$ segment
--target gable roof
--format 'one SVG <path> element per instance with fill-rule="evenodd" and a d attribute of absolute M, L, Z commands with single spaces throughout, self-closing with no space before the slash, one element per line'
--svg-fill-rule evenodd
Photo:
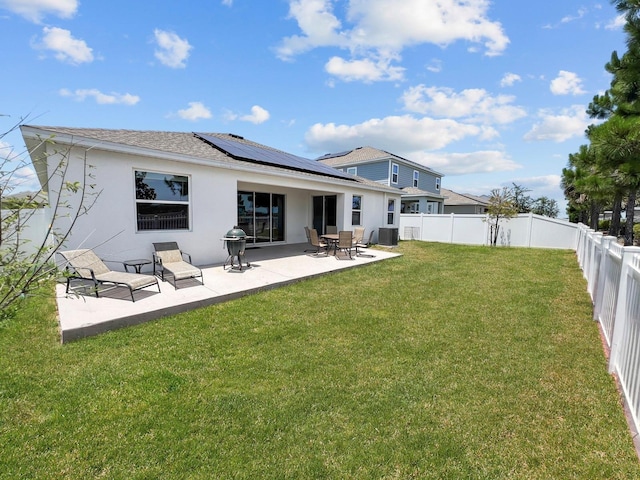
<path fill-rule="evenodd" d="M 447 189 L 441 188 L 441 194 L 445 197 L 444 204 L 445 206 L 462 205 L 477 205 L 486 206 L 490 203 L 481 197 L 468 194 L 460 194 Z"/>
<path fill-rule="evenodd" d="M 21 130 L 33 161 L 39 156 L 35 150 L 42 141 L 52 136 L 54 141 L 91 148 L 98 148 L 111 151 L 166 158 L 188 162 L 194 162 L 236 169 L 245 169 L 250 166 L 273 173 L 292 174 L 298 177 L 312 177 L 324 179 L 328 181 L 353 182 L 378 190 L 399 193 L 398 189 L 367 180 L 324 165 L 318 165 L 315 160 L 295 156 L 280 150 L 253 142 L 237 135 L 221 133 L 198 134 L 190 132 L 178 132 L 135 130 L 22 125 Z M 249 148 L 256 152 L 263 154 L 265 158 L 247 158 L 232 147 L 233 145 Z M 274 158 L 296 159 L 297 164 L 287 161 L 278 163 Z M 226 143 L 225 147 L 211 145 L 215 139 L 221 140 L 221 144 Z"/>
<path fill-rule="evenodd" d="M 404 187 L 401 189 L 403 193 L 403 198 L 407 196 L 418 197 L 423 197 L 421 196 L 428 197 L 434 199 L 444 199 L 445 197 L 437 193 L 427 191 L 414 187 Z"/>
<path fill-rule="evenodd" d="M 364 146 L 348 151 L 326 154 L 316 159 L 318 161 L 336 168 L 374 162 L 374 161 L 387 160 L 397 161 L 408 165 L 414 168 L 418 168 L 441 177 L 444 175 L 426 166 L 400 156 L 394 154 L 387 151 L 368 146 Z"/>

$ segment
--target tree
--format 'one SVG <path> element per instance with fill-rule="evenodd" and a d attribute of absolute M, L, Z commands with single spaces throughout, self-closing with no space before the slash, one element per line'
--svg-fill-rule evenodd
<path fill-rule="evenodd" d="M 627 198 L 627 225 L 633 225 L 635 203 L 640 183 L 640 150 L 638 130 L 640 123 L 640 3 L 636 0 L 611 0 L 617 9 L 625 15 L 625 31 L 627 35 L 627 51 L 620 57 L 615 50 L 605 68 L 612 76 L 610 87 L 603 95 L 595 96 L 587 111 L 592 118 L 605 119 L 605 123 L 588 128 L 587 135 L 596 151 L 598 162 L 604 174 L 613 186 L 614 212 L 612 230 L 617 233 L 615 225 L 619 223 L 618 206 L 625 194 Z M 625 245 L 633 245 L 633 228 L 625 228 Z"/>
<path fill-rule="evenodd" d="M 510 190 L 515 207 L 519 213 L 529 213 L 531 210 L 534 200 L 529 196 L 525 194 L 532 191 L 523 187 L 512 182 L 512 186 Z"/>
<path fill-rule="evenodd" d="M 514 198 L 513 189 L 504 186 L 502 189 L 495 189 L 491 191 L 487 212 L 490 225 L 490 242 L 491 246 L 496 246 L 499 235 L 501 220 L 507 220 L 514 217 L 519 213 Z"/>
<path fill-rule="evenodd" d="M 50 217 L 49 226 L 45 234 L 37 244 L 30 244 L 23 234 L 37 211 L 32 202 L 4 202 L 0 224 L 0 321 L 9 318 L 13 315 L 24 297 L 36 291 L 43 283 L 48 281 L 56 274 L 55 255 L 69 235 L 73 226 L 79 217 L 87 213 L 100 194 L 89 181 L 92 177 L 85 152 L 83 177 L 78 179 L 70 179 L 67 171 L 68 159 L 73 147 L 69 148 L 62 152 L 55 152 L 62 159 L 55 165 L 49 165 L 47 173 L 40 173 L 41 187 L 36 196 L 45 195 L 54 187 L 57 191 L 55 203 L 47 206 Z M 12 148 L 8 154 L 4 154 L 0 159 L 0 197 L 4 197 L 21 188 L 18 178 L 18 171 L 28 164 L 29 152 L 14 155 Z M 70 219 L 63 230 L 53 226 L 56 219 L 64 216 Z M 10 133 L 18 130 L 21 122 L 13 125 L 0 135 L 0 140 Z M 39 146 L 52 140 L 48 138 L 42 140 Z M 71 196 L 76 197 L 73 203 L 68 201 Z"/>
<path fill-rule="evenodd" d="M 535 214 L 554 218 L 558 216 L 559 210 L 558 205 L 556 200 L 548 198 L 549 197 L 543 196 L 535 200 L 532 206 L 531 212 Z"/>

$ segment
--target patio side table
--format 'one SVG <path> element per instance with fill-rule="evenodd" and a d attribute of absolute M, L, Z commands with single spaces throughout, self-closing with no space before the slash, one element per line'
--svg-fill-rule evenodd
<path fill-rule="evenodd" d="M 148 265 L 152 263 L 152 261 L 148 259 L 133 259 L 131 260 L 127 260 L 123 261 L 123 264 L 126 271 L 129 272 L 129 271 L 128 267 L 132 267 L 135 269 L 135 273 L 141 274 L 141 267 L 145 265 Z"/>

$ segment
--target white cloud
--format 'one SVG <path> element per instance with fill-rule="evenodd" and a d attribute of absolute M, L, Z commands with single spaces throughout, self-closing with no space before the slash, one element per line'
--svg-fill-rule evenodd
<path fill-rule="evenodd" d="M 51 14 L 61 18 L 70 18 L 74 16 L 77 11 L 78 5 L 78 0 L 0 0 L 0 8 L 4 8 L 17 14 L 34 23 L 41 23 L 44 16 Z"/>
<path fill-rule="evenodd" d="M 182 39 L 176 33 L 155 29 L 154 33 L 155 40 L 159 48 L 155 52 L 155 57 L 164 65 L 173 68 L 184 68 L 186 65 L 186 61 L 190 54 L 190 50 L 193 48 L 186 39 Z"/>
<path fill-rule="evenodd" d="M 56 27 L 43 27 L 42 43 L 35 45 L 36 48 L 54 51 L 54 57 L 60 61 L 76 65 L 83 63 L 91 63 L 94 59 L 92 49 L 88 47 L 85 41 L 74 38 L 69 30 Z"/>
<path fill-rule="evenodd" d="M 613 19 L 605 25 L 605 29 L 610 30 L 618 30 L 623 28 L 626 23 L 626 18 L 624 14 L 620 14 Z"/>
<path fill-rule="evenodd" d="M 223 5 L 231 7 L 233 4 L 233 0 L 222 0 L 222 3 Z"/>
<path fill-rule="evenodd" d="M 405 69 L 400 67 L 390 65 L 390 59 L 386 59 L 375 61 L 373 59 L 351 60 L 345 60 L 336 56 L 330 59 L 325 66 L 325 70 L 330 74 L 340 78 L 345 81 L 362 81 L 366 83 L 385 80 L 392 81 L 401 80 Z"/>
<path fill-rule="evenodd" d="M 582 87 L 582 79 L 579 78 L 576 73 L 567 71 L 561 70 L 556 78 L 551 81 L 550 86 L 551 92 L 555 95 L 577 95 L 584 94 L 585 92 Z"/>
<path fill-rule="evenodd" d="M 122 94 L 114 92 L 106 94 L 96 89 L 78 89 L 74 91 L 66 89 L 61 89 L 59 92 L 60 95 L 66 97 L 71 97 L 77 101 L 83 101 L 89 98 L 94 98 L 97 104 L 113 104 L 134 105 L 141 101 L 139 96 L 128 94 L 130 93 Z"/>
<path fill-rule="evenodd" d="M 422 84 L 410 88 L 403 93 L 402 99 L 405 109 L 412 112 L 450 118 L 462 118 L 470 122 L 481 122 L 487 124 L 506 124 L 526 116 L 526 111 L 521 107 L 513 105 L 515 97 L 508 95 L 491 96 L 485 89 L 468 89 L 458 92 L 446 87 L 428 87 Z"/>
<path fill-rule="evenodd" d="M 522 81 L 520 75 L 508 72 L 503 77 L 500 82 L 500 86 L 503 87 L 513 86 L 516 82 L 518 82 Z"/>
<path fill-rule="evenodd" d="M 439 59 L 433 59 L 430 64 L 427 65 L 426 68 L 429 71 L 434 73 L 438 73 L 442 71 L 442 61 Z"/>
<path fill-rule="evenodd" d="M 569 23 L 576 20 L 582 19 L 588 12 L 587 8 L 581 7 L 575 15 L 568 15 L 562 18 L 560 22 L 563 23 Z"/>
<path fill-rule="evenodd" d="M 251 113 L 243 115 L 226 110 L 224 114 L 224 118 L 228 121 L 233 121 L 238 120 L 250 122 L 256 124 L 260 124 L 266 122 L 270 117 L 270 113 L 265 109 L 255 104 L 251 109 Z"/>
<path fill-rule="evenodd" d="M 544 176 L 514 178 L 512 182 L 536 192 L 535 197 L 543 196 L 550 196 L 557 193 L 557 189 L 560 188 L 561 180 L 561 175 L 546 175 Z"/>
<path fill-rule="evenodd" d="M 488 150 L 465 153 L 440 153 L 412 152 L 406 157 L 425 165 L 446 175 L 459 175 L 485 173 L 492 173 L 517 170 L 523 166 L 511 160 L 505 152 L 496 150 Z"/>
<path fill-rule="evenodd" d="M 255 104 L 251 109 L 251 114 L 241 116 L 239 120 L 247 121 L 256 124 L 261 124 L 267 121 L 270 117 L 269 112 L 263 108 Z"/>
<path fill-rule="evenodd" d="M 493 137 L 496 132 L 491 128 L 461 123 L 451 119 L 416 118 L 410 115 L 391 116 L 380 119 L 371 119 L 357 125 L 337 125 L 333 123 L 323 124 L 318 123 L 312 126 L 305 134 L 305 142 L 312 151 L 323 153 L 350 149 L 358 146 L 369 145 L 402 155 L 402 152 L 439 149 L 445 147 L 451 143 L 470 137 L 485 139 Z"/>
<path fill-rule="evenodd" d="M 584 136 L 587 126 L 592 122 L 586 113 L 584 105 L 575 105 L 570 108 L 564 110 L 557 114 L 547 110 L 541 110 L 538 114 L 540 121 L 532 126 L 530 131 L 524 135 L 524 139 L 528 141 L 552 141 L 559 143 L 575 137 Z"/>
<path fill-rule="evenodd" d="M 201 102 L 188 102 L 188 108 L 184 109 L 178 110 L 178 116 L 183 119 L 191 121 L 197 121 L 203 119 L 208 119 L 212 117 L 210 110 Z"/>
<path fill-rule="evenodd" d="M 332 0 L 289 0 L 289 18 L 296 20 L 301 33 L 283 39 L 275 51 L 282 60 L 290 60 L 298 55 L 318 47 L 335 47 L 349 50 L 352 58 L 347 60 L 334 56 L 325 67 L 328 72 L 349 80 L 378 81 L 401 77 L 403 71 L 400 67 L 391 65 L 391 61 L 399 61 L 402 50 L 407 47 L 427 43 L 443 46 L 462 40 L 474 45 L 483 44 L 487 56 L 500 55 L 506 48 L 510 41 L 503 31 L 501 23 L 488 19 L 489 2 L 485 0 L 444 0 L 437 2 L 426 2 L 422 0 L 404 0 L 399 7 L 397 0 L 349 0 L 344 21 L 349 25 L 343 28 L 343 23 L 334 12 Z"/>

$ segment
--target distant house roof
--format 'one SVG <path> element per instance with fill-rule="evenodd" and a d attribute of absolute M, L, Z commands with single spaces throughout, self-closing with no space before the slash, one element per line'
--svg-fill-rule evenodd
<path fill-rule="evenodd" d="M 156 155 L 161 152 L 172 158 L 203 161 L 231 168 L 249 164 L 284 172 L 288 171 L 301 176 L 314 175 L 341 181 L 355 182 L 380 190 L 398 192 L 398 189 L 367 180 L 324 165 L 320 165 L 314 160 L 296 156 L 280 150 L 250 141 L 238 135 L 221 133 L 201 133 L 89 128 L 78 128 L 25 125 L 21 127 L 23 134 L 32 138 L 39 135 L 45 140 L 52 135 L 59 140 L 63 139 L 70 144 L 75 144 L 87 147 L 98 146 L 105 150 L 133 152 L 143 155 Z"/>
<path fill-rule="evenodd" d="M 368 146 L 364 146 L 348 151 L 339 152 L 339 153 L 326 154 L 316 159 L 318 161 L 336 168 L 343 167 L 349 165 L 354 165 L 373 162 L 379 160 L 398 160 L 404 163 L 429 172 L 441 177 L 444 175 L 426 166 L 394 154 L 387 151 Z"/>
<path fill-rule="evenodd" d="M 478 205 L 487 206 L 489 203 L 486 198 L 481 197 L 468 194 L 460 194 L 447 189 L 441 188 L 441 194 L 445 197 L 444 204 L 445 206 L 462 205 Z"/>
<path fill-rule="evenodd" d="M 414 187 L 405 187 L 400 190 L 403 192 L 403 197 L 408 196 L 423 196 L 433 198 L 442 199 L 446 198 L 444 196 L 439 194 L 427 191 Z"/>

